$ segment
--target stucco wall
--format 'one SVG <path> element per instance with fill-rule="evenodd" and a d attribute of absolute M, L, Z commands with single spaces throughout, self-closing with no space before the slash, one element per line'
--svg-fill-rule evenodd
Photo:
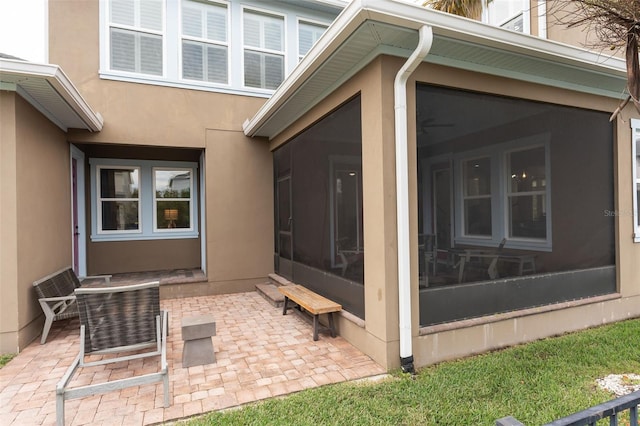
<path fill-rule="evenodd" d="M 16 151 L 17 147 L 16 138 L 15 101 L 17 96 L 14 92 L 0 91 L 0 144 L 0 197 L 2 204 L 0 211 L 0 221 L 3 225 L 0 229 L 0 291 L 2 295 L 0 299 L 0 353 L 12 353 L 17 352 L 19 346 L 18 339 L 18 287 L 16 283 L 18 278 L 17 261 L 17 240 L 18 236 L 16 199 L 17 195 L 16 186 Z"/>
<path fill-rule="evenodd" d="M 339 329 L 341 335 L 389 369 L 399 366 L 399 347 L 396 249 L 395 166 L 392 82 L 402 62 L 400 58 L 383 57 L 376 60 L 272 141 L 271 148 L 276 148 L 360 91 L 362 97 L 365 260 L 365 323 L 340 318 Z M 568 303 L 539 310 L 516 312 L 509 318 L 498 316 L 483 318 L 481 324 L 466 323 L 454 324 L 447 329 L 419 329 L 417 242 L 412 240 L 412 284 L 413 352 L 418 366 L 570 331 L 640 315 L 639 244 L 631 243 L 632 223 L 630 218 L 619 217 L 617 227 L 617 254 L 618 278 L 621 297 L 614 295 L 576 303 Z M 412 89 L 417 81 L 602 111 L 613 111 L 618 104 L 615 100 L 462 71 L 440 66 L 423 64 L 409 81 L 408 117 L 415 116 L 415 94 Z M 631 210 L 630 130 L 628 124 L 619 120 L 614 150 L 616 180 L 619 184 L 615 194 L 616 208 Z M 411 236 L 416 239 L 418 232 L 417 207 L 416 133 L 415 120 L 409 119 L 409 179 Z M 623 117 L 628 120 L 628 109 Z"/>
<path fill-rule="evenodd" d="M 2 248 L 2 270 L 0 286 L 3 295 L 0 307 L 2 317 L 0 347 L 0 352 L 15 352 L 23 348 L 41 332 L 42 312 L 32 288 L 32 282 L 58 269 L 71 264 L 71 238 L 69 150 L 64 133 L 19 96 L 3 92 L 1 117 L 3 125 L 8 124 L 2 135 L 2 180 L 3 210 L 7 208 L 8 214 L 3 213 Z M 13 103 L 14 117 L 10 116 Z"/>
<path fill-rule="evenodd" d="M 605 323 L 640 316 L 640 245 L 632 242 L 632 218 L 622 215 L 611 219 L 616 221 L 616 261 L 619 294 L 575 303 L 560 304 L 556 306 L 482 318 L 478 320 L 463 321 L 442 326 L 419 329 L 415 319 L 413 346 L 417 366 L 430 364 L 458 357 L 594 326 Z M 453 87 L 608 112 L 615 110 L 618 100 L 550 88 L 438 66 L 424 64 L 412 75 L 412 80 Z M 614 197 L 616 209 L 620 211 L 630 211 L 632 207 L 631 157 L 631 134 L 628 120 L 631 115 L 638 116 L 629 107 L 618 117 L 614 134 L 614 170 L 615 190 Z M 417 201 L 416 192 L 411 186 L 417 179 L 416 170 L 410 170 L 411 222 L 412 234 L 417 234 Z M 416 131 L 414 122 L 410 121 L 409 132 L 409 153 L 415 152 Z M 412 271 L 412 294 L 417 298 L 417 271 Z M 409 112 L 415 108 L 415 94 L 409 91 Z M 391 68 L 397 68 L 400 61 L 389 58 L 384 63 Z M 409 157 L 410 168 L 414 159 Z M 416 255 L 412 246 L 412 259 Z"/>
<path fill-rule="evenodd" d="M 201 238 L 205 238 L 206 252 L 206 268 L 210 284 L 208 292 L 252 290 L 254 283 L 264 281 L 273 268 L 273 251 L 272 162 L 267 142 L 244 137 L 241 126 L 244 120 L 251 117 L 266 100 L 262 97 L 242 96 L 154 85 L 99 79 L 99 1 L 69 1 L 51 2 L 49 6 L 50 62 L 61 65 L 90 105 L 103 116 L 105 124 L 102 132 L 69 131 L 69 142 L 82 146 L 89 154 L 94 151 L 91 145 L 99 146 L 102 156 L 111 144 L 117 146 L 111 155 L 132 155 L 142 147 L 162 148 L 173 147 L 203 150 L 205 157 L 204 183 L 206 214 Z M 200 240 L 185 240 L 180 243 L 152 241 L 148 242 L 89 245 L 88 253 L 91 272 L 120 272 L 114 263 L 122 253 L 149 251 L 166 256 L 166 248 L 182 243 L 184 259 L 180 267 L 190 267 L 195 258 L 200 266 Z M 120 260 L 132 270 L 155 269 L 159 262 L 147 261 L 137 264 L 129 258 Z"/>
<path fill-rule="evenodd" d="M 382 365 L 392 366 L 399 358 L 397 319 L 398 315 L 395 206 L 395 168 L 393 134 L 393 70 L 382 67 L 384 61 L 380 58 L 375 60 L 272 141 L 271 148 L 275 149 L 355 95 L 360 93 L 361 99 L 362 135 L 363 219 L 365 261 L 364 265 L 365 287 L 365 324 L 340 318 L 338 322 L 339 333 Z M 366 259 L 376 259 L 367 263 Z"/>

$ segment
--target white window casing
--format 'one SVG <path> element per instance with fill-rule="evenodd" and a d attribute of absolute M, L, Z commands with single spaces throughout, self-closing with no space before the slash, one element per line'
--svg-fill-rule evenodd
<path fill-rule="evenodd" d="M 269 97 L 280 83 L 295 67 L 300 60 L 297 53 L 300 48 L 298 22 L 325 27 L 336 17 L 328 13 L 303 9 L 292 3 L 257 0 L 127 0 L 100 0 L 99 5 L 100 67 L 99 74 L 102 79 L 258 97 Z M 265 41 L 278 40 L 278 46 L 266 42 L 264 47 L 245 47 L 243 23 L 245 11 L 280 20 L 277 39 L 262 36 Z M 250 83 L 245 85 L 245 50 L 253 72 Z"/>
<path fill-rule="evenodd" d="M 96 230 L 98 234 L 123 234 L 141 233 L 140 177 L 140 167 L 111 165 L 109 166 L 97 166 L 95 170 L 96 218 Z"/>
<path fill-rule="evenodd" d="M 454 209 L 455 232 L 454 239 L 457 245 L 475 245 L 496 248 L 502 239 L 507 238 L 507 248 L 529 250 L 552 251 L 552 219 L 551 196 L 550 153 L 549 134 L 541 134 L 514 141 L 464 153 L 453 158 L 454 174 L 454 202 L 458 207 Z M 510 169 L 510 156 L 514 153 L 544 149 L 544 185 L 539 179 L 526 190 L 514 191 L 512 183 L 514 173 Z M 538 233 L 532 236 L 519 232 L 513 232 L 512 202 L 517 199 L 524 202 L 542 222 L 538 224 Z M 486 199 L 490 199 L 491 229 L 490 234 L 468 232 L 467 204 L 471 202 L 476 204 L 476 211 L 480 203 L 487 205 Z M 482 167 L 481 161 L 490 159 L 491 168 L 490 177 L 490 191 L 470 191 L 468 187 L 469 183 L 465 182 L 465 165 L 469 168 L 477 164 Z"/>
<path fill-rule="evenodd" d="M 199 164 L 187 162 L 139 160 L 93 158 L 89 159 L 91 174 L 91 242 L 161 239 L 198 238 L 198 204 L 196 179 Z M 109 187 L 126 189 L 118 191 L 103 191 L 102 177 L 115 175 Z M 137 208 L 137 221 L 131 219 L 134 208 Z M 102 221 L 105 214 L 110 214 L 110 220 Z M 170 195 L 166 190 L 176 190 Z M 119 185 L 113 183 L 119 178 Z M 111 208 L 110 212 L 103 209 Z M 117 207 L 117 213 L 112 212 Z M 130 172 L 128 177 L 125 172 Z"/>
<path fill-rule="evenodd" d="M 298 35 L 297 39 L 298 45 L 298 60 L 301 60 L 326 30 L 329 25 L 322 23 L 308 20 L 298 19 Z"/>
<path fill-rule="evenodd" d="M 488 0 L 483 6 L 483 22 L 515 31 L 527 34 L 531 34 L 531 24 L 530 4 L 529 0 Z"/>
<path fill-rule="evenodd" d="M 194 214 L 193 207 L 194 191 L 193 180 L 194 176 L 192 168 L 180 168 L 152 167 L 153 189 L 153 208 L 154 232 L 175 232 L 193 231 L 193 219 Z"/>
<path fill-rule="evenodd" d="M 210 2 L 205 3 L 189 0 L 183 0 L 181 12 L 181 79 L 192 80 L 228 85 L 230 72 L 229 49 L 229 16 L 227 4 Z"/>
<path fill-rule="evenodd" d="M 144 1 L 128 0 L 112 0 L 109 4 L 109 65 L 110 69 L 122 72 L 164 76 L 164 0 L 148 0 Z"/>
<path fill-rule="evenodd" d="M 243 8 L 243 64 L 244 76 L 243 83 L 245 87 L 275 90 L 285 78 L 286 53 L 285 49 L 286 43 L 285 29 L 286 27 L 285 16 L 259 10 Z"/>

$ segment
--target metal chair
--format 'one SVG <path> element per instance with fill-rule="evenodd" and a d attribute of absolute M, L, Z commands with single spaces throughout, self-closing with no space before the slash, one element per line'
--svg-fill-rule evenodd
<path fill-rule="evenodd" d="M 155 282 L 115 287 L 101 287 L 79 288 L 75 290 L 80 320 L 80 344 L 79 353 L 56 387 L 56 417 L 58 426 L 64 425 L 64 408 L 66 400 L 78 398 L 125 388 L 159 382 L 163 382 L 164 392 L 164 406 L 169 407 L 168 366 L 166 356 L 168 313 L 160 311 L 159 298 L 159 282 Z M 71 388 L 69 384 L 78 369 L 154 356 L 160 356 L 160 366 L 159 371 L 127 378 Z M 118 354 L 113 357 L 99 357 L 95 360 L 89 360 L 85 357 L 100 354 Z"/>

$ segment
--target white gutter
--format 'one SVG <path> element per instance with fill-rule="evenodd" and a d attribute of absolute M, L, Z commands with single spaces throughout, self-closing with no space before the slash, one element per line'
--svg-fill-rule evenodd
<path fill-rule="evenodd" d="M 46 81 L 51 89 L 50 95 L 57 97 L 72 109 L 78 118 L 86 125 L 86 129 L 92 131 L 101 131 L 103 126 L 103 119 L 101 115 L 93 110 L 68 77 L 58 65 L 50 64 L 43 64 L 11 59 L 0 59 L 0 82 L 14 82 L 16 89 L 23 96 L 37 109 L 50 119 L 53 115 L 53 121 L 65 131 L 67 131 L 66 125 L 57 120 L 55 111 L 50 111 L 43 107 L 36 98 L 24 90 L 18 90 L 21 86 L 21 81 L 37 80 Z"/>
<path fill-rule="evenodd" d="M 409 200 L 408 164 L 407 107 L 407 89 L 406 84 L 410 76 L 421 63 L 430 51 L 433 40 L 433 32 L 430 26 L 424 25 L 419 30 L 419 41 L 416 49 L 399 71 L 394 81 L 396 169 L 397 219 L 398 271 L 400 350 L 401 366 L 404 372 L 414 373 L 412 349 L 412 326 L 410 260 Z"/>

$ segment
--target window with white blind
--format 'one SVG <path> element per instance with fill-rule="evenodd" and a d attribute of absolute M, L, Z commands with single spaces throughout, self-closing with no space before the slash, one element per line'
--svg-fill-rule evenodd
<path fill-rule="evenodd" d="M 104 79 L 252 96 L 266 97 L 275 90 L 326 29 L 339 11 L 336 6 L 334 12 L 302 9 L 293 1 L 236 0 L 99 0 L 100 32 L 100 77 Z"/>
<path fill-rule="evenodd" d="M 304 21 L 298 21 L 298 51 L 299 61 L 308 52 L 328 27 L 326 25 Z"/>
<path fill-rule="evenodd" d="M 164 4 L 163 0 L 112 0 L 109 5 L 110 69 L 135 73 L 154 75 L 163 75 L 163 14 Z"/>
<path fill-rule="evenodd" d="M 244 9 L 243 15 L 244 75 L 244 86 L 275 90 L 284 79 L 285 69 L 285 24 L 283 16 L 269 14 L 252 10 Z"/>
<path fill-rule="evenodd" d="M 228 11 L 226 5 L 211 2 L 205 3 L 184 0 L 182 4 L 182 20 L 181 24 L 182 44 L 182 79 L 203 81 L 215 83 L 228 84 L 229 62 L 228 29 Z"/>

